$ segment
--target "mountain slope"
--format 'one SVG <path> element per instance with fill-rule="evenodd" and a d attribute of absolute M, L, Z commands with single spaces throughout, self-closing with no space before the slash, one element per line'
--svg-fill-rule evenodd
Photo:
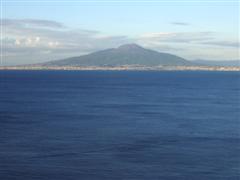
<path fill-rule="evenodd" d="M 180 57 L 170 54 L 166 53 L 162 53 L 155 51 L 143 48 L 135 44 L 127 44 L 121 46 L 117 48 L 109 49 L 92 53 L 87 55 L 76 57 L 69 58 L 61 60 L 44 63 L 41 65 L 52 66 L 111 66 L 134 65 L 149 66 L 166 65 L 172 66 L 185 65 L 193 65 L 194 63 L 188 61 Z"/>

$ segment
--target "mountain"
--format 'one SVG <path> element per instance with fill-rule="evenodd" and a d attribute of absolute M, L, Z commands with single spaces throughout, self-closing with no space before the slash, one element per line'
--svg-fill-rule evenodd
<path fill-rule="evenodd" d="M 148 49 L 146 49 L 136 44 L 126 44 L 116 48 L 108 49 L 81 56 L 69 58 L 61 60 L 47 62 L 40 65 L 47 66 L 112 66 L 133 65 L 148 66 L 169 65 L 167 66 L 193 65 L 194 63 L 188 61 L 178 56 L 166 53 L 162 53 Z"/>
<path fill-rule="evenodd" d="M 240 66 L 240 60 L 217 60 L 219 61 L 211 60 L 207 60 L 197 59 L 199 60 L 194 60 L 193 62 L 200 65 L 211 66 L 230 66 L 228 67 Z"/>

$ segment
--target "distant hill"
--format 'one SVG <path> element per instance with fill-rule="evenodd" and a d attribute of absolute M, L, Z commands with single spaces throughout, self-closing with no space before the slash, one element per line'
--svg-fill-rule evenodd
<path fill-rule="evenodd" d="M 136 44 L 127 44 L 121 46 L 117 48 L 108 49 L 81 56 L 69 58 L 61 60 L 47 62 L 40 65 L 47 66 L 116 66 L 129 65 L 152 66 L 164 65 L 173 66 L 183 66 L 194 65 L 194 63 L 186 60 L 178 56 L 166 53 L 163 53 L 144 48 Z"/>
<path fill-rule="evenodd" d="M 240 66 L 240 60 L 217 60 L 219 61 L 211 60 L 207 60 L 197 59 L 199 60 L 194 60 L 193 62 L 200 65 L 211 66 L 227 66 L 231 67 L 236 66 Z"/>

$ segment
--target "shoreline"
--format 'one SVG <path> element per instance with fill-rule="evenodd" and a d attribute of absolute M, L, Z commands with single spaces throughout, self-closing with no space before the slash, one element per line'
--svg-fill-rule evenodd
<path fill-rule="evenodd" d="M 73 70 L 80 71 L 86 71 L 84 70 L 91 71 L 103 70 L 106 71 L 240 71 L 240 67 L 236 67 L 214 66 L 151 66 L 116 66 L 112 67 L 106 66 L 107 67 L 99 66 L 85 66 L 87 67 L 79 66 L 0 66 L 0 70 L 65 70 L 69 71 Z"/>

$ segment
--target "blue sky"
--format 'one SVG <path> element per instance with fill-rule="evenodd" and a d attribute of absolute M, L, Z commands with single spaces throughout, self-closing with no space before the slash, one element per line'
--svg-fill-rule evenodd
<path fill-rule="evenodd" d="M 195 59 L 203 59 L 224 60 L 239 59 L 239 2 L 235 1 L 185 1 L 179 2 L 173 1 L 168 2 L 126 1 L 122 2 L 106 1 L 97 2 L 55 1 L 16 1 L 4 0 L 2 15 L 4 62 L 7 64 L 13 64 L 32 63 L 79 55 L 89 53 L 94 51 L 118 46 L 125 43 L 137 43 L 145 47 L 178 55 L 190 60 Z"/>

